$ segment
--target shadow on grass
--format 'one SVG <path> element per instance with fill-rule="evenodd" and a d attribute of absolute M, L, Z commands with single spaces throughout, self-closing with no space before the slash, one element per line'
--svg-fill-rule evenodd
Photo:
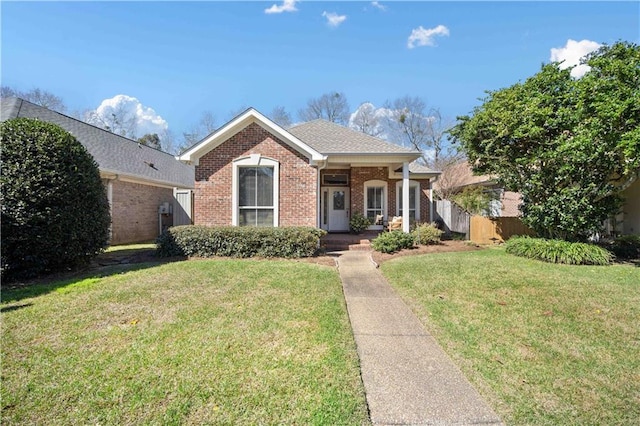
<path fill-rule="evenodd" d="M 135 250 L 135 256 L 131 258 L 132 251 L 127 250 L 129 256 L 115 256 L 111 253 L 103 253 L 93 260 L 90 265 L 79 270 L 53 274 L 26 281 L 3 283 L 0 301 L 4 303 L 11 303 L 20 301 L 26 298 L 36 297 L 79 282 L 88 279 L 94 278 L 98 279 L 127 272 L 152 268 L 162 264 L 187 260 L 186 257 L 160 258 L 149 250 Z M 29 306 L 30 304 L 2 306 L 2 312 L 14 310 Z"/>

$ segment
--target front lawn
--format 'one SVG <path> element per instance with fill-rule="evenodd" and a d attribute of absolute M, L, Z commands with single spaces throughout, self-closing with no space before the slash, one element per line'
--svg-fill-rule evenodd
<path fill-rule="evenodd" d="M 205 260 L 153 265 L 138 265 L 135 270 L 103 277 L 72 280 L 2 292 L 2 424 L 367 424 L 367 409 L 359 372 L 358 359 L 345 307 L 340 280 L 334 269 L 309 264 L 272 260 Z"/>
<path fill-rule="evenodd" d="M 392 284 L 411 305 L 426 326 L 508 425 L 637 425 L 640 418 L 640 268 L 632 266 L 573 266 L 549 264 L 508 255 L 501 248 L 481 251 L 437 254 L 402 258 L 383 263 L 381 268 Z"/>

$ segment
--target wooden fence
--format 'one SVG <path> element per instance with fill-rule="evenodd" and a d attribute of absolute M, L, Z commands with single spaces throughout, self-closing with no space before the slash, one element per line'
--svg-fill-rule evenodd
<path fill-rule="evenodd" d="M 438 200 L 434 202 L 434 220 L 441 223 L 443 226 L 445 233 L 449 234 L 453 232 L 465 234 L 465 238 L 469 239 L 470 225 L 470 215 L 453 203 L 447 200 Z"/>
<path fill-rule="evenodd" d="M 517 235 L 533 235 L 533 231 L 522 223 L 519 217 L 496 217 L 492 218 L 479 216 L 472 216 L 470 222 L 470 240 L 477 244 L 492 244 L 504 242 L 512 236 Z"/>

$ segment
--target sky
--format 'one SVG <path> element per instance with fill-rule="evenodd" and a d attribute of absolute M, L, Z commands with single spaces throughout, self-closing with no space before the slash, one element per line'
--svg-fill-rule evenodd
<path fill-rule="evenodd" d="M 220 126 L 242 109 L 251 106 L 267 115 L 277 106 L 282 106 L 297 122 L 297 113 L 309 100 L 330 92 L 344 92 L 353 112 L 365 101 L 377 107 L 404 95 L 417 96 L 449 118 L 469 114 L 487 91 L 508 87 L 535 74 L 545 62 L 566 60 L 575 64 L 580 57 L 604 43 L 611 44 L 619 40 L 640 43 L 640 2 L 489 2 L 381 1 L 339 2 L 272 0 L 264 2 L 1 2 L 1 53 L 0 84 L 24 91 L 40 87 L 63 98 L 69 114 L 89 110 L 108 111 L 110 107 L 127 107 L 138 114 L 141 132 L 169 129 L 177 137 L 193 128 L 206 110 L 211 112 Z M 576 76 L 586 71 L 575 69 Z"/>

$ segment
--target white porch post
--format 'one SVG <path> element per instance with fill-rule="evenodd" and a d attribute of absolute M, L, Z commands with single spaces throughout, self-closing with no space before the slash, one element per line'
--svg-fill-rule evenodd
<path fill-rule="evenodd" d="M 402 212 L 402 222 L 403 232 L 408 233 L 410 232 L 410 218 L 409 193 L 410 189 L 409 178 L 409 163 L 404 161 L 403 166 L 402 196 L 402 203 L 403 207 Z"/>

